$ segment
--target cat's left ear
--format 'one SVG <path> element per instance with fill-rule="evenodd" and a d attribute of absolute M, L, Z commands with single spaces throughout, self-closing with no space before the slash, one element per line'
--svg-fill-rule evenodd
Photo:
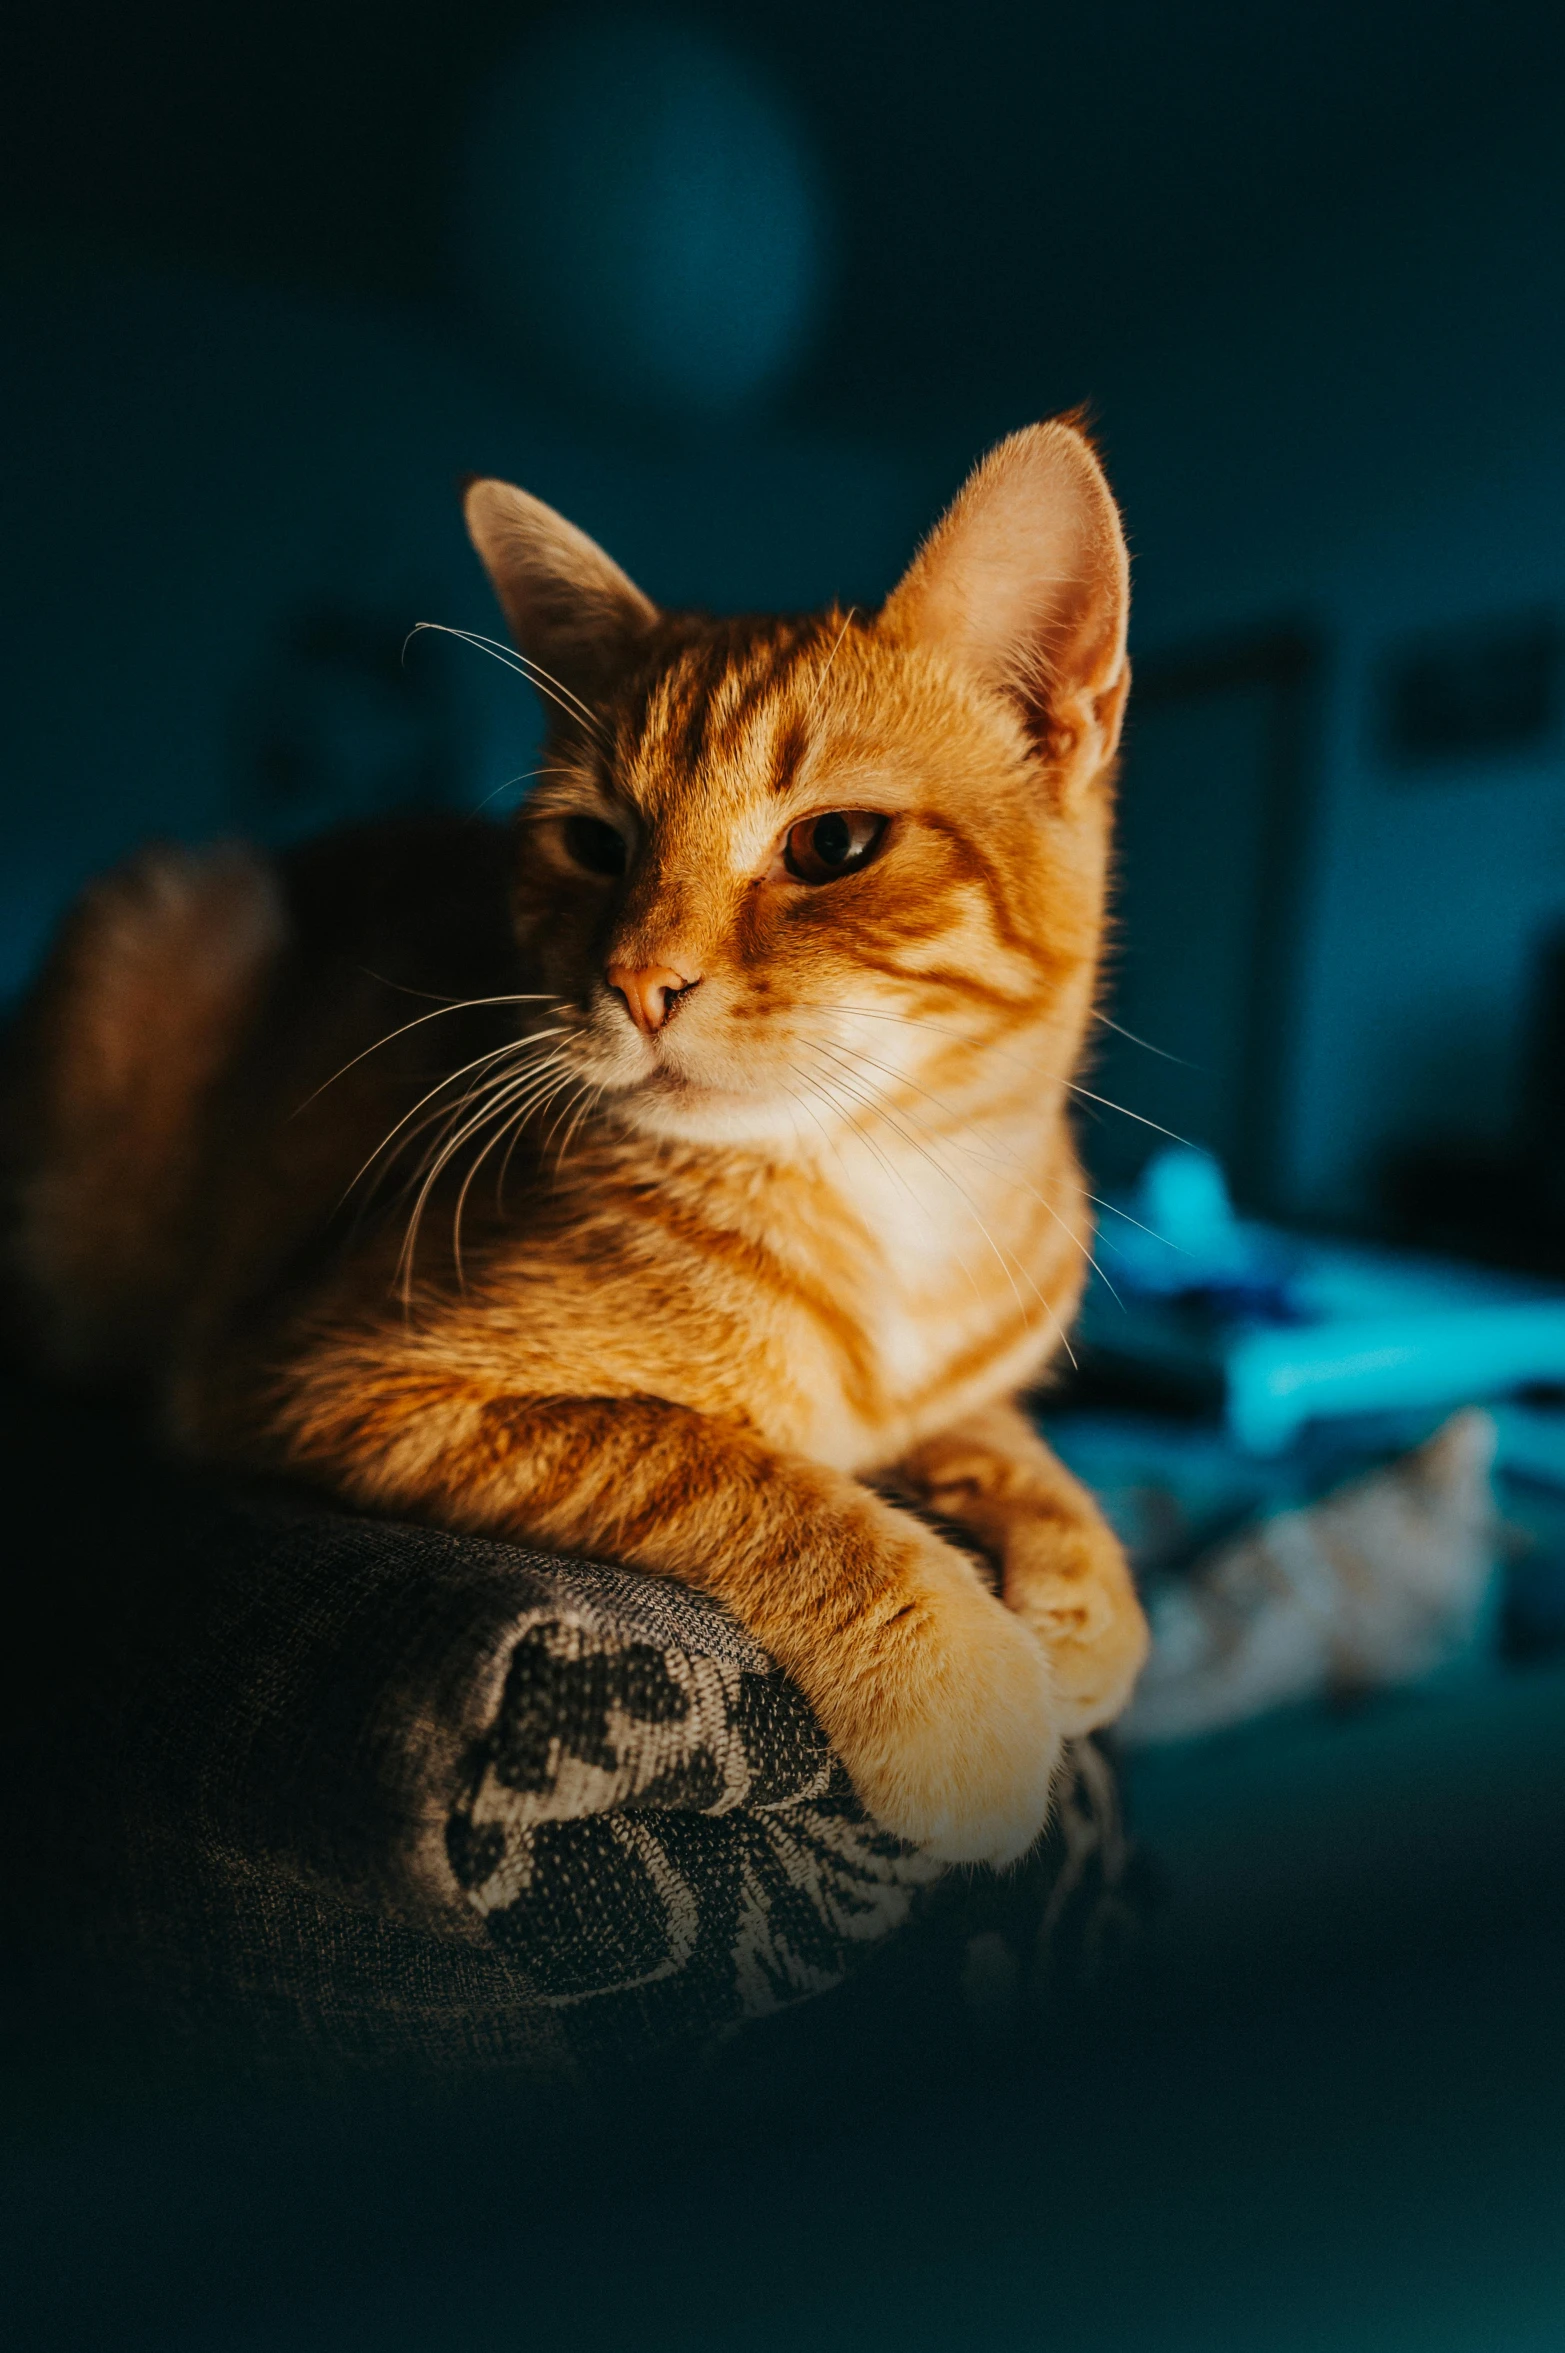
<path fill-rule="evenodd" d="M 1062 799 L 1091 784 L 1114 756 L 1128 692 L 1128 556 L 1116 505 L 1091 444 L 1073 425 L 1058 420 L 1014 433 L 982 460 L 884 608 L 881 625 L 902 642 L 925 646 L 1020 706 L 1030 734 L 1056 774 Z"/>
<path fill-rule="evenodd" d="M 500 480 L 480 478 L 467 483 L 462 501 L 469 534 L 488 574 L 518 650 L 560 686 L 591 701 L 658 622 L 658 609 L 588 535 L 533 495 Z"/>

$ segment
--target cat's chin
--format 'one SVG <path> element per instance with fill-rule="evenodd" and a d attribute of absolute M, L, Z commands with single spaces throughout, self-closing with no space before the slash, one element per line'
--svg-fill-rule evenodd
<path fill-rule="evenodd" d="M 708 1086 L 662 1073 L 659 1080 L 627 1091 L 615 1100 L 611 1110 L 621 1126 L 658 1141 L 702 1145 L 792 1150 L 799 1144 L 798 1122 L 788 1101 L 763 1094 Z"/>

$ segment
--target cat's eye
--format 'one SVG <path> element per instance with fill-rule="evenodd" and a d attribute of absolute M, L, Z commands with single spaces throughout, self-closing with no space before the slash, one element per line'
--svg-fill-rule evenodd
<path fill-rule="evenodd" d="M 800 821 L 789 830 L 784 846 L 784 866 L 796 880 L 814 884 L 826 882 L 860 869 L 872 859 L 881 844 L 889 822 L 885 815 L 868 811 L 834 810 Z"/>
<path fill-rule="evenodd" d="M 568 854 L 575 864 L 594 875 L 616 878 L 623 874 L 626 866 L 626 845 L 623 837 L 615 827 L 600 819 L 575 813 L 564 820 L 563 841 Z"/>

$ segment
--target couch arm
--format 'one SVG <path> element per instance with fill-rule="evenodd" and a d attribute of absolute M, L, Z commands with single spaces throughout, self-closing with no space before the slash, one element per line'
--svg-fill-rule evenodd
<path fill-rule="evenodd" d="M 333 2059 L 554 2067 L 703 2034 L 829 1988 L 901 1925 L 939 1868 L 868 1821 L 799 1692 L 731 1619 L 692 1591 L 624 1571 L 347 1514 L 292 1495 L 237 1490 L 183 1476 L 122 1439 L 112 1490 L 47 1523 L 45 1576 L 64 1589 L 90 1553 L 100 1601 L 24 1751 L 29 1857 L 18 1884 L 35 1946 L 59 1974 L 198 2026 L 230 2026 L 248 2045 Z M 1059 1871 L 1081 1875 L 1080 1839 L 1056 1838 Z M 1112 1780 L 1093 1762 L 1094 1820 L 1112 1807 Z M 1061 1820 L 1087 1820 L 1068 1792 Z"/>

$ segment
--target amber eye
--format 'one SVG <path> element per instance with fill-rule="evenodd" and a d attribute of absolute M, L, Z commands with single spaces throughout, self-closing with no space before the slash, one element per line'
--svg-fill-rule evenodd
<path fill-rule="evenodd" d="M 564 844 L 569 855 L 576 864 L 592 874 L 616 878 L 624 873 L 626 862 L 626 846 L 622 835 L 611 825 L 599 819 L 583 815 L 572 815 L 565 819 L 563 829 Z"/>
<path fill-rule="evenodd" d="M 784 848 L 784 863 L 789 873 L 799 880 L 813 884 L 825 882 L 855 871 L 869 862 L 881 844 L 889 820 L 883 815 L 864 811 L 832 811 L 804 820 L 789 829 Z"/>

